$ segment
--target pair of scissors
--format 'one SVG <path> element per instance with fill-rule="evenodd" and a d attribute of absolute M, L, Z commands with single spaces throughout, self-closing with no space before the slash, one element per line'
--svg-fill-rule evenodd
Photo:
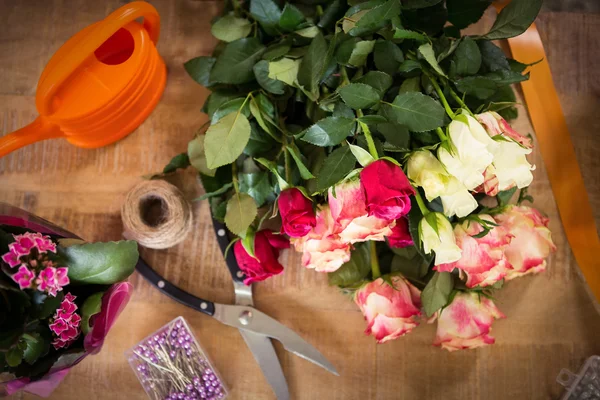
<path fill-rule="evenodd" d="M 232 251 L 227 251 L 230 244 L 225 225 L 213 219 L 213 224 L 217 239 L 233 281 L 235 296 L 235 305 L 228 305 L 216 303 L 197 297 L 179 288 L 163 278 L 140 258 L 136 268 L 141 275 L 162 292 L 176 301 L 212 317 L 224 324 L 237 328 L 260 367 L 266 379 L 272 388 L 278 400 L 286 400 L 290 398 L 286 380 L 272 343 L 270 339 L 275 339 L 282 343 L 285 349 L 321 367 L 334 374 L 339 375 L 336 369 L 321 353 L 292 330 L 284 325 L 253 307 L 252 287 L 243 283 L 244 274 L 240 269 Z"/>

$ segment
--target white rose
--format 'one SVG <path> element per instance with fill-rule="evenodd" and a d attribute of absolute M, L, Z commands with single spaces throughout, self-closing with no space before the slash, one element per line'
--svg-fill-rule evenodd
<path fill-rule="evenodd" d="M 470 192 L 466 189 L 464 185 L 455 178 L 453 176 L 447 187 L 447 193 L 440 196 L 443 205 L 444 213 L 447 217 L 451 217 L 455 215 L 460 218 L 467 216 L 478 207 L 478 203 Z"/>
<path fill-rule="evenodd" d="M 533 179 L 532 170 L 536 169 L 527 160 L 526 155 L 533 151 L 529 148 L 525 148 L 510 139 L 501 140 L 497 141 L 498 147 L 493 151 L 494 157 L 493 165 L 495 169 L 495 175 L 498 180 L 498 189 L 501 191 L 509 189 L 515 185 L 519 188 L 523 188 L 529 186 Z"/>
<path fill-rule="evenodd" d="M 438 212 L 429 214 L 421 220 L 419 227 L 419 233 L 423 246 L 424 252 L 428 254 L 435 251 L 435 265 L 437 265 L 454 262 L 461 258 L 461 249 L 457 246 L 452 226 L 446 217 Z M 426 219 L 433 218 L 437 227 L 437 232 Z"/>

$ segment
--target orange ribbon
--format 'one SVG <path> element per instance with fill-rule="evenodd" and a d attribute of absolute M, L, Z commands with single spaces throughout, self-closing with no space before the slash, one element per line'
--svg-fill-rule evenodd
<path fill-rule="evenodd" d="M 540 151 L 542 155 L 566 235 L 576 260 L 589 286 L 600 303 L 600 243 L 592 210 L 571 139 L 554 85 L 542 42 L 536 27 L 532 25 L 524 34 L 507 40 L 514 58 L 528 64 L 543 60 L 530 68 L 531 76 L 529 80 L 521 83 L 530 118 L 534 127 Z"/>

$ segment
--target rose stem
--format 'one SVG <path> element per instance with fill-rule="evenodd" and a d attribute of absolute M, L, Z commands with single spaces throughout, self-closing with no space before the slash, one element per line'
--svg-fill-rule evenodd
<path fill-rule="evenodd" d="M 370 249 L 371 263 L 371 267 L 373 279 L 378 279 L 381 275 L 378 257 L 377 254 L 376 246 L 376 242 L 374 241 L 370 241 L 369 243 Z"/>
<path fill-rule="evenodd" d="M 360 121 L 359 122 L 359 123 L 362 129 L 366 139 L 368 146 L 369 151 L 371 155 L 375 159 L 377 160 L 379 158 L 375 144 L 373 140 L 372 135 L 369 128 L 368 129 L 368 125 Z M 357 110 L 357 115 L 362 118 L 363 114 L 363 113 L 361 109 Z"/>
<path fill-rule="evenodd" d="M 289 152 L 287 148 L 284 144 L 284 149 L 285 169 L 285 174 L 286 180 L 288 183 L 291 182 L 291 177 L 290 158 Z"/>
<path fill-rule="evenodd" d="M 474 115 L 473 114 L 466 104 L 464 102 L 454 91 L 450 86 L 446 86 L 449 91 L 451 95 L 461 106 L 464 109 L 472 115 Z"/>
<path fill-rule="evenodd" d="M 415 198 L 419 207 L 420 211 L 422 212 L 423 216 L 426 216 L 430 212 L 428 208 L 426 206 L 424 202 L 419 193 L 417 188 L 415 188 Z"/>
<path fill-rule="evenodd" d="M 231 164 L 232 168 L 232 180 L 235 192 L 237 193 L 235 194 L 239 193 L 238 179 L 237 174 L 237 165 L 235 161 Z"/>
<path fill-rule="evenodd" d="M 445 97 L 442 91 L 435 78 L 430 74 L 424 71 L 425 75 L 429 78 L 441 101 L 447 113 L 450 117 L 451 119 L 455 119 L 455 115 Z"/>
<path fill-rule="evenodd" d="M 442 142 L 446 140 L 447 140 L 447 138 L 443 131 L 439 126 L 437 129 L 436 127 L 436 131 L 439 137 Z"/>

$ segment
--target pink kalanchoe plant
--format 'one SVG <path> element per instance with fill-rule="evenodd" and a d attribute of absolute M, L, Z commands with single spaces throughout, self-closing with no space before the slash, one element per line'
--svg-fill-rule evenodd
<path fill-rule="evenodd" d="M 26 265 L 22 264 L 19 268 L 17 273 L 12 276 L 12 278 L 17 284 L 18 282 L 20 290 L 31 288 L 35 277 L 35 275 Z"/>

